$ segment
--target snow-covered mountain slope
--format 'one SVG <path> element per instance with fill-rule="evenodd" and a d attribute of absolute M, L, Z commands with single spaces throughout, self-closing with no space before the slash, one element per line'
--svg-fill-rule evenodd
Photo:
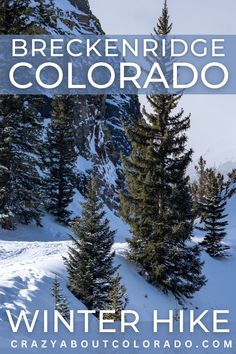
<path fill-rule="evenodd" d="M 82 96 L 74 96 L 74 101 L 75 133 L 77 146 L 79 154 L 78 163 L 78 178 L 77 185 L 81 192 L 89 170 L 94 166 L 98 169 L 103 190 L 102 193 L 104 200 L 111 209 L 117 205 L 117 179 L 120 183 L 123 179 L 123 171 L 121 161 L 121 154 L 128 154 L 130 150 L 130 146 L 122 124 L 121 119 L 127 122 L 129 117 L 138 117 L 140 114 L 140 106 L 137 96 L 116 95 L 118 96 L 104 95 L 88 96 L 84 95 Z M 50 16 L 42 15 L 42 6 L 45 7 L 40 0 L 29 0 L 28 12 L 31 14 L 29 20 L 33 25 L 33 31 L 30 27 L 29 33 L 52 34 L 56 34 L 72 36 L 83 34 L 104 34 L 100 22 L 92 12 L 88 0 L 58 0 L 46 1 L 50 6 Z M 42 108 L 44 116 L 50 116 L 50 99 L 45 98 L 45 103 Z M 21 27 L 18 32 L 21 34 Z M 46 12 L 49 10 L 43 8 Z"/>
<path fill-rule="evenodd" d="M 9 344 L 11 339 L 22 340 L 28 339 L 28 344 L 37 339 L 39 346 L 42 339 L 57 339 L 58 343 L 64 339 L 84 339 L 82 333 L 72 336 L 65 330 L 55 335 L 42 333 L 42 319 L 34 334 L 27 334 L 23 328 L 16 334 L 10 334 L 4 309 L 10 309 L 13 314 L 17 315 L 21 309 L 27 310 L 31 317 L 36 310 L 53 310 L 53 300 L 50 291 L 55 274 L 60 278 L 64 293 L 68 298 L 72 309 L 85 309 L 83 305 L 72 296 L 66 287 L 66 272 L 62 257 L 66 252 L 69 244 L 68 235 L 70 230 L 57 224 L 50 217 L 45 216 L 43 228 L 21 226 L 16 232 L 0 231 L 0 311 L 1 315 L 0 326 L 1 339 L 0 346 L 0 352 L 8 353 Z M 186 315 L 190 309 L 195 309 L 196 313 L 200 313 L 205 310 L 230 310 L 230 327 L 233 333 L 227 334 L 205 334 L 201 329 L 193 334 L 188 334 L 187 328 L 185 334 L 167 334 L 167 325 L 163 326 L 158 336 L 151 333 L 151 325 L 153 310 L 158 309 L 161 316 L 168 318 L 168 309 L 182 309 L 171 295 L 165 295 L 148 283 L 138 273 L 134 266 L 125 259 L 125 252 L 128 246 L 124 239 L 128 236 L 128 227 L 107 209 L 107 214 L 113 228 L 117 229 L 116 242 L 113 247 L 116 252 L 116 263 L 121 265 L 120 271 L 129 296 L 129 302 L 128 309 L 137 311 L 140 316 L 140 334 L 128 332 L 116 338 L 142 341 L 158 339 L 163 343 L 165 339 L 179 339 L 183 341 L 189 339 L 193 340 L 194 346 L 192 353 L 202 353 L 206 354 L 221 353 L 235 354 L 235 349 L 224 349 L 223 344 L 225 339 L 235 339 L 236 317 L 236 305 L 235 301 L 236 293 L 235 279 L 236 259 L 236 196 L 230 202 L 228 208 L 229 220 L 228 236 L 226 242 L 231 245 L 231 256 L 224 260 L 214 260 L 203 252 L 203 258 L 205 262 L 204 271 L 208 279 L 207 285 L 184 305 Z M 105 338 L 98 334 L 97 321 L 93 317 L 91 325 L 93 329 L 86 338 L 88 340 Z M 189 349 L 182 347 L 181 351 L 176 349 L 162 349 L 161 353 L 188 353 Z M 213 349 L 211 343 L 215 340 L 220 341 L 221 345 L 219 349 Z M 200 348 L 203 340 L 208 340 L 210 344 L 209 349 Z M 143 353 L 143 348 L 138 349 L 130 349 L 129 353 Z M 204 322 L 208 327 L 212 321 L 210 313 Z M 96 353 L 109 353 L 114 351 L 100 348 Z M 192 241 L 197 242 L 201 237 L 198 231 Z M 155 353 L 156 349 L 151 347 L 144 352 Z M 67 349 L 67 353 L 73 353 L 74 349 Z M 17 349 L 17 353 L 24 353 L 24 350 Z M 78 203 L 75 213 L 80 212 Z M 52 349 L 48 349 L 47 353 L 56 352 Z M 116 336 L 106 335 L 110 340 Z M 78 317 L 78 323 L 82 324 L 82 319 Z M 185 321 L 186 329 L 188 325 L 188 317 Z M 82 350 L 90 354 L 91 350 Z M 121 349 L 118 353 L 124 353 Z"/>
<path fill-rule="evenodd" d="M 80 188 L 87 176 L 87 172 L 92 166 L 96 166 L 99 172 L 102 183 L 102 195 L 107 205 L 111 208 L 116 207 L 117 195 L 117 179 L 122 180 L 122 175 L 121 154 L 128 154 L 130 150 L 130 146 L 126 137 L 121 120 L 128 121 L 129 117 L 137 118 L 140 114 L 140 105 L 137 97 L 133 96 L 119 95 L 115 96 L 109 95 L 107 96 L 102 95 L 98 96 L 79 96 L 75 98 L 76 106 L 75 112 L 76 120 L 76 129 L 77 145 L 80 156 L 78 163 L 78 184 Z M 88 0 L 54 0 L 58 19 L 56 28 L 46 27 L 47 33 L 64 33 L 68 35 L 85 34 L 103 34 L 102 26 L 99 21 L 91 11 Z"/>
<path fill-rule="evenodd" d="M 8 347 L 11 340 L 28 340 L 29 347 L 35 338 L 38 342 L 38 346 L 42 345 L 41 340 L 81 339 L 82 331 L 76 332 L 74 336 L 63 330 L 58 334 L 42 333 L 42 319 L 33 334 L 28 334 L 24 328 L 20 329 L 18 333 L 14 335 L 10 332 L 5 312 L 9 308 L 16 317 L 21 309 L 26 309 L 31 317 L 36 310 L 53 310 L 53 299 L 50 294 L 52 284 L 55 274 L 59 277 L 64 293 L 68 298 L 72 309 L 84 309 L 84 305 L 73 297 L 66 287 L 66 272 L 62 257 L 66 254 L 67 248 L 70 243 L 68 236 L 70 230 L 54 222 L 53 218 L 46 215 L 43 220 L 43 228 L 19 225 L 17 231 L 5 231 L 0 229 L 0 352 L 6 354 L 14 352 Z M 76 125 L 77 147 L 79 152 L 78 165 L 78 187 L 82 188 L 87 172 L 95 164 L 98 168 L 105 187 L 103 191 L 108 206 L 114 205 L 117 177 L 121 171 L 120 152 L 127 153 L 130 147 L 124 134 L 120 116 L 127 120 L 130 115 L 136 117 L 139 113 L 139 105 L 137 97 L 121 96 L 103 96 L 89 97 L 76 97 Z M 169 309 L 180 308 L 173 297 L 165 295 L 145 281 L 138 273 L 134 266 L 128 263 L 124 256 L 127 249 L 126 239 L 129 235 L 128 226 L 123 223 L 110 209 L 106 208 L 112 229 L 117 229 L 116 243 L 113 245 L 116 252 L 116 263 L 121 264 L 120 273 L 127 288 L 129 299 L 128 309 L 137 311 L 140 315 L 140 334 L 129 332 L 118 338 L 142 341 L 146 339 L 163 341 L 169 337 L 165 325 L 158 335 L 153 335 L 151 328 L 152 310 L 159 309 L 161 316 L 166 317 Z M 236 246 L 236 197 L 229 204 L 230 220 L 227 242 L 232 245 L 232 256 L 228 259 L 220 261 L 214 260 L 207 255 L 203 253 L 205 264 L 204 271 L 209 280 L 207 286 L 200 291 L 193 299 L 185 304 L 186 309 L 194 309 L 200 312 L 206 309 L 231 309 L 231 318 L 236 318 L 236 307 L 235 298 L 236 294 L 235 277 L 236 260 L 235 256 Z M 64 33 L 68 34 L 87 33 L 102 33 L 101 24 L 91 12 L 87 0 L 55 0 L 58 18 L 56 27 L 49 27 L 43 23 L 39 24 L 49 33 Z M 217 339 L 223 340 L 229 336 L 205 334 L 200 331 L 190 336 L 194 342 L 193 353 L 202 353 L 206 354 L 225 353 L 235 354 L 235 349 L 225 349 L 221 347 L 217 350 L 211 347 L 207 350 L 200 348 L 196 348 L 206 336 L 209 341 Z M 156 353 L 158 349 L 140 349 L 118 350 L 98 348 L 95 353 L 141 353 L 145 352 Z M 97 333 L 97 320 L 92 318 L 92 329 L 86 339 L 105 338 Z M 172 348 L 160 349 L 159 353 L 187 353 L 191 350 L 182 348 L 178 350 Z M 78 192 L 72 205 L 75 216 L 80 213 L 79 202 L 81 198 Z M 63 349 L 62 352 L 71 353 L 93 353 L 94 351 L 89 348 L 84 350 L 78 349 Z M 49 342 L 47 349 L 39 349 L 36 353 L 61 353 L 56 349 L 52 349 Z M 181 335 L 177 333 L 171 338 L 184 339 L 189 338 L 188 332 Z M 16 348 L 17 354 L 35 352 L 35 349 L 24 350 Z M 232 333 L 230 337 L 235 337 L 236 323 L 231 323 Z M 35 18 L 37 14 L 34 0 L 31 7 L 35 9 Z M 197 233 L 195 242 L 202 236 Z M 209 316 L 206 322 L 209 326 L 211 321 Z M 79 317 L 78 326 L 83 321 Z M 115 337 L 108 335 L 109 339 Z"/>

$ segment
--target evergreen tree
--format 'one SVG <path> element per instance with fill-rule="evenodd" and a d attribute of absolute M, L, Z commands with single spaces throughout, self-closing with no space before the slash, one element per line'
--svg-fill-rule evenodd
<path fill-rule="evenodd" d="M 49 125 L 47 132 L 46 155 L 47 177 L 46 181 L 47 207 L 50 212 L 55 215 L 58 221 L 63 223 L 67 223 L 71 213 L 68 209 L 69 204 L 72 202 L 75 190 L 75 166 L 77 155 L 75 147 L 73 103 L 73 98 L 69 96 L 57 96 L 52 103 L 52 121 Z"/>
<path fill-rule="evenodd" d="M 231 196 L 234 196 L 236 192 L 236 169 L 234 169 L 228 174 L 227 189 L 227 194 L 229 199 L 233 197 Z"/>
<path fill-rule="evenodd" d="M 58 280 L 56 276 L 55 278 L 52 287 L 51 292 L 51 294 L 54 298 L 55 302 L 55 310 L 59 312 L 65 319 L 69 319 L 70 317 L 69 303 L 68 302 L 65 296 L 62 295 L 59 281 Z"/>
<path fill-rule="evenodd" d="M 31 20 L 30 22 L 31 10 L 30 6 L 31 0 L 20 0 L 16 1 L 2 0 L 0 2 L 0 11 L 1 9 L 0 18 L 0 34 L 29 34 L 31 31 Z"/>
<path fill-rule="evenodd" d="M 190 116 L 184 117 L 184 111 L 175 112 L 181 96 L 166 94 L 160 95 L 149 94 L 147 98 L 153 110 L 150 114 L 144 109 L 142 118 L 126 127 L 126 131 L 132 146 L 130 159 L 124 158 L 124 162 L 126 178 L 126 190 L 121 193 L 122 217 L 130 224 L 133 237 L 129 242 L 130 249 L 129 257 L 139 268 L 141 273 L 153 284 L 161 288 L 166 292 L 171 291 L 177 298 L 190 297 L 205 284 L 205 277 L 201 274 L 202 268 L 202 263 L 199 258 L 199 247 L 186 246 L 186 241 L 191 239 L 193 227 L 192 196 L 190 192 L 189 177 L 185 174 L 191 160 L 192 151 L 186 149 L 187 137 L 186 132 L 190 125 Z M 167 2 L 165 2 L 162 14 L 155 29 L 157 35 L 168 35 L 172 26 L 169 22 Z"/>
<path fill-rule="evenodd" d="M 0 0 L 0 8 L 1 12 L 0 17 L 0 34 L 22 34 L 26 35 L 39 34 L 46 34 L 54 28 L 56 32 L 57 21 L 57 17 L 58 18 L 54 3 L 52 0 L 35 0 L 33 5 L 31 0 L 15 0 L 11 1 L 7 0 Z"/>
<path fill-rule="evenodd" d="M 108 219 L 105 218 L 105 213 L 103 210 L 103 204 L 99 198 L 97 188 L 97 181 L 93 177 L 87 196 L 87 200 L 82 205 L 82 217 L 74 220 L 71 224 L 74 236 L 72 236 L 73 246 L 69 247 L 68 257 L 64 260 L 67 268 L 69 281 L 68 286 L 71 292 L 89 308 L 97 311 L 108 308 L 111 303 L 110 294 L 113 284 L 113 276 L 117 269 L 113 264 L 114 254 L 111 250 L 114 240 L 115 232 L 110 230 Z"/>
<path fill-rule="evenodd" d="M 119 321 L 121 317 L 121 311 L 125 309 L 128 303 L 128 297 L 127 295 L 125 286 L 121 284 L 121 278 L 119 274 L 115 274 L 117 275 L 113 278 L 112 288 L 109 295 L 111 303 L 110 308 L 110 309 L 115 311 L 115 313 L 107 316 L 109 319 L 113 319 L 115 321 Z"/>
<path fill-rule="evenodd" d="M 226 217 L 229 216 L 225 213 L 225 209 L 227 204 L 226 184 L 224 180 L 224 176 L 213 169 L 207 169 L 205 173 L 206 183 L 206 191 L 200 203 L 202 212 L 204 216 L 203 220 L 204 226 L 202 229 L 206 234 L 204 239 L 201 244 L 209 254 L 210 256 L 215 257 L 223 257 L 227 254 L 226 252 L 230 247 L 222 243 L 222 242 L 226 235 L 225 229 L 228 224 Z"/>
<path fill-rule="evenodd" d="M 197 217 L 201 217 L 203 220 L 204 216 L 204 212 L 201 207 L 202 204 L 205 196 L 207 192 L 207 173 L 206 162 L 203 158 L 202 155 L 200 158 L 197 166 L 195 166 L 195 170 L 197 174 L 197 180 L 193 181 L 191 189 L 192 189 L 192 193 L 194 204 L 194 208 L 196 216 Z"/>
<path fill-rule="evenodd" d="M 40 164 L 38 156 L 42 133 L 42 118 L 38 107 L 40 103 L 40 98 L 36 96 L 6 96 L 0 98 L 0 201 L 0 224 L 5 228 L 10 229 L 14 229 L 17 223 L 30 224 L 33 220 L 40 226 L 41 212 L 43 204 L 42 185 L 42 180 L 40 176 Z"/>
<path fill-rule="evenodd" d="M 36 96 L 1 96 L 0 99 L 0 205 L 0 223 L 4 228 L 13 229 L 18 222 L 27 224 L 34 220 L 40 225 L 42 203 L 42 186 L 40 172 L 39 154 L 41 142 L 42 125 L 39 105 L 39 100 L 42 105 L 42 99 Z M 53 3 L 45 0 L 38 0 L 42 8 L 37 8 L 37 0 L 33 5 L 31 0 L 22 0 L 14 1 L 2 0 L 0 3 L 0 33 L 5 35 L 10 34 L 32 34 L 45 33 L 46 23 L 41 23 L 47 12 L 48 16 L 53 20 Z M 42 30 L 38 31 L 41 24 Z M 40 10 L 41 12 L 41 21 L 40 18 Z"/>

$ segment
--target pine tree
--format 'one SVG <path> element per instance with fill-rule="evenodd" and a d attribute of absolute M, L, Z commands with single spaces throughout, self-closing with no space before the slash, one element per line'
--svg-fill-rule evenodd
<path fill-rule="evenodd" d="M 234 169 L 229 173 L 228 173 L 227 190 L 227 195 L 229 199 L 233 197 L 235 195 L 236 191 L 236 169 Z"/>
<path fill-rule="evenodd" d="M 201 205 L 203 202 L 204 196 L 206 195 L 207 189 L 207 173 L 206 162 L 203 158 L 202 155 L 200 158 L 197 166 L 195 166 L 195 170 L 197 174 L 197 180 L 194 181 L 191 188 L 193 197 L 195 214 L 196 214 L 196 217 L 201 217 L 202 220 L 204 217 L 204 212 L 201 207 Z"/>
<path fill-rule="evenodd" d="M 31 0 L 20 0 L 16 1 L 2 0 L 0 2 L 0 11 L 1 9 L 0 18 L 0 34 L 31 34 L 31 23 L 30 18 L 32 11 L 30 7 Z"/>
<path fill-rule="evenodd" d="M 35 96 L 4 96 L 0 97 L 0 206 L 0 224 L 4 227 L 10 229 L 15 228 L 18 222 L 27 224 L 34 220 L 40 225 L 42 202 L 42 181 L 40 175 L 40 171 L 39 154 L 41 142 L 42 125 L 38 101 L 42 102 L 42 98 Z M 39 33 L 39 25 L 40 11 L 43 12 L 43 5 L 51 19 L 53 19 L 53 15 L 52 11 L 53 5 L 51 1 L 39 0 L 42 9 L 32 6 L 31 0 L 22 0 L 14 1 L 2 0 L 0 3 L 0 33 L 5 35 L 10 34 L 32 34 L 45 33 L 45 24 L 41 24 L 43 29 Z M 41 17 L 46 16 L 45 10 Z"/>
<path fill-rule="evenodd" d="M 17 0 L 12 1 L 6 0 L 1 0 L 0 3 L 1 14 L 0 15 L 0 34 L 22 34 L 26 35 L 39 34 L 46 34 L 53 29 L 56 31 L 57 23 L 57 12 L 53 0 L 34 0 L 34 7 L 31 0 Z"/>
<path fill-rule="evenodd" d="M 60 284 L 57 277 L 55 277 L 52 287 L 51 291 L 51 295 L 54 297 L 55 303 L 55 310 L 59 312 L 64 318 L 65 319 L 69 319 L 70 317 L 69 303 L 68 302 L 65 296 L 62 295 L 61 290 Z"/>
<path fill-rule="evenodd" d="M 11 1 L 7 0 L 3 0 L 0 4 L 0 34 L 47 34 L 49 30 L 56 29 L 57 25 L 57 12 L 53 0 L 34 0 L 34 7 L 31 0 L 15 0 Z"/>
<path fill-rule="evenodd" d="M 5 228 L 10 229 L 14 229 L 17 223 L 29 224 L 33 221 L 40 225 L 41 216 L 43 204 L 42 185 L 42 180 L 40 174 L 40 164 L 38 156 L 41 142 L 42 128 L 42 117 L 39 111 L 40 98 L 36 96 L 5 96 L 0 99 L 0 201 L 0 224 Z"/>
<path fill-rule="evenodd" d="M 57 220 L 62 223 L 67 223 L 71 214 L 71 213 L 68 209 L 69 204 L 72 202 L 75 191 L 75 165 L 77 157 L 75 146 L 74 126 L 73 101 L 72 97 L 68 96 L 57 96 L 52 103 L 52 121 L 47 130 L 46 158 L 47 172 L 47 178 L 46 182 L 47 206 L 49 211 L 56 216 Z"/>
<path fill-rule="evenodd" d="M 225 229 L 229 222 L 226 219 L 228 215 L 224 212 L 227 204 L 226 183 L 222 174 L 218 173 L 213 169 L 207 169 L 205 173 L 206 179 L 206 191 L 200 203 L 202 212 L 204 216 L 203 220 L 204 226 L 202 229 L 206 233 L 204 239 L 201 244 L 204 249 L 208 252 L 210 256 L 215 257 L 224 257 L 227 253 L 230 247 L 222 243 L 222 242 L 226 235 Z"/>
<path fill-rule="evenodd" d="M 72 238 L 73 246 L 69 247 L 68 255 L 65 261 L 67 269 L 69 281 L 68 286 L 71 292 L 89 308 L 97 311 L 108 308 L 111 302 L 109 295 L 111 291 L 113 283 L 113 276 L 117 269 L 113 264 L 114 254 L 111 250 L 114 240 L 115 232 L 110 230 L 108 219 L 105 218 L 105 213 L 103 209 L 103 204 L 100 200 L 98 195 L 96 178 L 93 178 L 87 195 L 87 200 L 82 205 L 82 217 L 74 220 L 71 224 L 74 235 Z"/>
<path fill-rule="evenodd" d="M 132 146 L 130 159 L 124 158 L 124 162 L 126 178 L 126 190 L 121 193 L 122 217 L 130 224 L 133 237 L 129 242 L 129 259 L 137 265 L 141 273 L 153 284 L 161 288 L 164 292 L 172 291 L 177 298 L 190 297 L 205 284 L 205 278 L 201 273 L 203 265 L 199 258 L 199 247 L 186 246 L 186 241 L 191 239 L 193 227 L 192 196 L 190 192 L 189 177 L 185 174 L 191 160 L 192 150 L 188 151 L 186 146 L 187 140 L 186 132 L 190 125 L 190 116 L 184 117 L 183 108 L 179 113 L 175 112 L 181 96 L 165 94 L 161 95 L 148 95 L 147 98 L 154 112 L 149 113 L 144 109 L 142 118 L 126 127 L 126 131 Z M 155 29 L 157 35 L 168 35 L 172 26 L 169 22 L 167 2 L 165 2 L 162 14 Z"/>
<path fill-rule="evenodd" d="M 110 309 L 115 311 L 115 313 L 107 316 L 109 319 L 113 319 L 115 321 L 119 321 L 121 317 L 121 311 L 125 309 L 128 303 L 128 297 L 127 295 L 125 286 L 121 284 L 121 278 L 119 274 L 116 274 L 116 275 L 113 280 L 112 284 L 112 288 L 109 295 L 111 303 L 110 308 Z"/>

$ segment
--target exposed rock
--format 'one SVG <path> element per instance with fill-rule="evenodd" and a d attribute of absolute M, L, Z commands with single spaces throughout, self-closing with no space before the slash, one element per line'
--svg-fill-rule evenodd
<path fill-rule="evenodd" d="M 88 177 L 88 173 L 93 166 L 97 167 L 103 187 L 103 195 L 104 199 L 111 208 L 117 205 L 118 198 L 117 187 L 117 177 L 122 182 L 123 174 L 121 159 L 121 153 L 128 154 L 130 150 L 130 146 L 124 132 L 121 119 L 128 120 L 129 116 L 137 117 L 140 113 L 138 100 L 136 96 L 106 96 L 102 95 L 92 96 L 87 96 L 75 96 L 75 132 L 79 154 L 78 163 L 78 185 L 81 191 L 84 190 L 84 183 Z M 43 16 L 42 2 L 38 0 L 31 0 L 28 10 L 30 17 L 29 21 L 30 29 L 29 33 L 24 29 L 24 34 L 56 34 L 64 35 L 92 34 L 104 34 L 99 20 L 92 14 L 88 0 L 53 0 L 54 4 L 54 9 L 50 7 L 50 16 L 47 16 L 48 7 Z M 50 99 L 46 97 L 42 109 L 50 117 Z M 46 1 L 46 6 L 50 6 L 50 2 Z M 21 27 L 18 34 L 23 33 Z"/>
<path fill-rule="evenodd" d="M 98 168 L 100 176 L 104 200 L 111 208 L 118 206 L 117 179 L 122 181 L 123 177 L 123 173 L 121 161 L 121 154 L 128 154 L 130 151 L 130 146 L 124 131 L 121 119 L 126 120 L 131 116 L 136 117 L 140 116 L 140 106 L 137 96 L 128 96 L 124 95 L 114 96 L 78 96 L 76 99 L 76 111 L 75 115 L 76 123 L 76 133 L 78 150 L 81 157 L 90 162 Z M 89 4 L 87 0 L 65 0 L 62 7 L 70 9 L 69 11 L 64 11 L 61 21 L 65 24 L 68 18 L 72 21 L 69 28 L 65 32 L 74 34 L 79 33 L 87 33 L 104 34 L 100 22 L 91 12 Z M 79 158 L 78 169 L 78 183 L 81 191 L 83 191 L 87 173 L 92 164 L 82 163 Z M 62 0 L 55 0 L 56 6 L 60 9 Z M 70 5 L 74 6 L 76 9 L 71 11 Z M 68 2 L 68 7 L 65 2 Z"/>

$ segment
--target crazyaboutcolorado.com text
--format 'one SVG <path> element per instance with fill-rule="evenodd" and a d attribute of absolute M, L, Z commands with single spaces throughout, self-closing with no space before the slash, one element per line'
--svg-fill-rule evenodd
<path fill-rule="evenodd" d="M 179 349 L 183 348 L 191 350 L 195 348 L 198 349 L 232 349 L 233 345 L 232 340 L 204 340 L 195 343 L 191 340 L 184 340 L 184 341 L 176 339 L 172 340 L 164 339 L 166 340 L 152 340 L 148 339 L 138 340 L 115 340 L 104 339 L 100 340 L 68 340 L 70 341 L 63 340 L 57 341 L 59 340 L 20 340 L 22 341 L 14 340 L 11 341 L 11 348 L 14 349 L 81 349 L 85 350 L 94 349 L 102 349 L 106 350 L 117 349 L 142 349 L 146 350 L 153 349 Z"/>

